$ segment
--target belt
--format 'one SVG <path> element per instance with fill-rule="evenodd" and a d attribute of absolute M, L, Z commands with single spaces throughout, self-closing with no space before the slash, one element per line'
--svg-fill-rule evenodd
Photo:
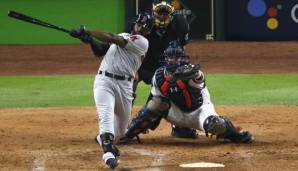
<path fill-rule="evenodd" d="M 101 75 L 102 74 L 108 77 L 113 78 L 119 80 L 125 80 L 129 81 L 133 80 L 133 77 L 127 77 L 114 74 L 110 73 L 106 71 L 99 71 L 98 74 Z"/>

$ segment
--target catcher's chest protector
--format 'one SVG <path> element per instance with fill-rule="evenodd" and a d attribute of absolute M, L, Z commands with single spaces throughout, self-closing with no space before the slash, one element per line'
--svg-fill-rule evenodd
<path fill-rule="evenodd" d="M 169 80 L 165 77 L 164 72 L 165 68 L 159 68 L 156 72 L 156 82 L 159 89 L 164 96 L 167 97 L 184 112 L 189 112 L 193 111 L 197 109 L 202 105 L 203 101 L 202 95 L 201 93 L 201 89 L 189 86 L 188 81 L 176 80 Z"/>

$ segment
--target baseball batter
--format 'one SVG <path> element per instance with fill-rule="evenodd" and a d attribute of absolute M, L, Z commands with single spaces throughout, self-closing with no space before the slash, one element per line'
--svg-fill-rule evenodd
<path fill-rule="evenodd" d="M 139 68 L 137 76 L 134 83 L 134 97 L 136 97 L 135 92 L 137 88 L 138 82 L 142 81 L 147 84 L 151 84 L 152 77 L 157 69 L 162 65 L 160 62 L 164 60 L 161 55 L 168 46 L 170 42 L 175 40 L 178 41 L 181 46 L 185 46 L 188 42 L 189 36 L 189 25 L 184 15 L 176 14 L 174 9 L 171 5 L 171 0 L 154 0 L 152 4 L 152 9 L 148 12 L 152 14 L 154 21 L 154 25 L 152 29 L 151 33 L 146 36 L 149 42 L 149 47 L 147 52 L 146 57 L 142 63 L 141 67 Z M 95 56 L 99 57 L 104 56 L 109 48 L 110 44 L 99 42 L 93 39 L 84 39 L 84 37 L 80 37 L 82 41 L 91 45 L 92 50 Z M 176 137 L 187 138 L 197 138 L 196 129 L 183 128 L 177 127 L 179 126 L 172 125 L 172 130 L 171 135 Z M 133 22 L 128 25 L 125 32 L 128 32 L 134 27 L 135 23 L 135 19 L 133 19 Z M 153 96 L 150 94 L 148 98 L 149 99 Z"/>
<path fill-rule="evenodd" d="M 219 139 L 229 140 L 236 143 L 248 143 L 254 140 L 253 136 L 247 131 L 240 132 L 239 128 L 235 127 L 229 119 L 219 116 L 215 110 L 214 106 L 211 101 L 209 92 L 205 82 L 205 77 L 199 65 L 194 65 L 189 63 L 189 57 L 186 56 L 181 48 L 175 44 L 171 44 L 171 46 L 165 50 L 166 61 L 166 65 L 157 70 L 152 80 L 153 84 L 151 91 L 153 98 L 139 112 L 136 118 L 133 119 L 123 140 L 129 140 L 136 136 L 141 132 L 145 132 L 149 129 L 154 130 L 158 125 L 161 119 L 164 118 L 171 123 L 181 127 L 193 128 L 205 132 L 208 137 L 208 134 L 215 135 Z"/>
<path fill-rule="evenodd" d="M 152 17 L 147 13 L 140 13 L 131 33 L 123 33 L 116 35 L 99 31 L 93 31 L 81 29 L 71 31 L 72 36 L 80 38 L 89 36 L 104 42 L 111 43 L 111 44 L 106 54 L 103 58 L 94 82 L 94 98 L 99 118 L 99 133 L 98 140 L 104 150 L 103 159 L 110 168 L 115 168 L 118 163 L 117 157 L 120 155 L 115 143 L 119 141 L 120 137 L 123 137 L 127 128 L 130 117 L 132 105 L 133 81 L 137 71 L 140 66 L 145 55 L 148 49 L 148 41 L 144 36 L 151 32 L 153 24 Z"/>

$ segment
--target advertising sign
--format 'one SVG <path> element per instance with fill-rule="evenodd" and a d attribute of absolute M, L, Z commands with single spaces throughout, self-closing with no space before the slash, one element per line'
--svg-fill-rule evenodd
<path fill-rule="evenodd" d="M 227 0 L 225 6 L 226 4 L 225 15 L 225 35 L 227 40 L 298 40 L 298 0 Z"/>

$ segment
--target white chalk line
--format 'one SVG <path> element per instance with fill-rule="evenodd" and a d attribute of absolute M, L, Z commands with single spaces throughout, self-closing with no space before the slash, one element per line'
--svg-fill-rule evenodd
<path fill-rule="evenodd" d="M 50 158 L 60 156 L 69 156 L 79 154 L 83 153 L 81 152 L 83 151 L 71 152 L 56 152 L 37 151 L 33 152 L 34 159 L 32 167 L 32 171 L 45 171 L 46 169 L 45 170 L 46 161 Z M 92 150 L 88 149 L 87 150 L 83 152 L 92 152 Z"/>
<path fill-rule="evenodd" d="M 71 152 L 54 152 L 40 151 L 37 151 L 33 152 L 34 159 L 31 171 L 43 171 L 47 170 L 46 167 L 46 163 L 50 158 L 60 156 L 69 156 L 79 154 L 83 153 L 81 152 L 83 151 Z M 125 151 L 128 153 L 129 153 L 133 152 L 139 154 L 137 155 L 153 157 L 153 161 L 150 163 L 149 167 L 156 167 L 154 168 L 150 168 L 150 171 L 161 171 L 162 169 L 157 167 L 161 167 L 164 163 L 163 160 L 165 155 L 169 154 L 167 153 L 154 153 L 149 150 L 137 148 L 130 147 L 126 147 L 126 148 L 122 150 Z M 87 152 L 92 152 L 92 150 L 87 150 Z"/>
<path fill-rule="evenodd" d="M 45 166 L 46 158 L 42 157 L 40 158 L 36 158 L 33 163 L 33 166 L 32 171 L 44 171 L 45 170 Z"/>
<path fill-rule="evenodd" d="M 150 171 L 161 171 L 162 169 L 157 167 L 161 167 L 164 164 L 163 159 L 164 161 L 164 156 L 168 154 L 169 153 L 154 153 L 149 150 L 141 149 L 139 148 L 127 147 L 126 146 L 125 151 L 129 153 L 133 152 L 138 154 L 142 156 L 148 156 L 153 157 L 153 161 L 151 162 L 150 167 L 156 167 L 154 168 L 150 168 Z"/>

